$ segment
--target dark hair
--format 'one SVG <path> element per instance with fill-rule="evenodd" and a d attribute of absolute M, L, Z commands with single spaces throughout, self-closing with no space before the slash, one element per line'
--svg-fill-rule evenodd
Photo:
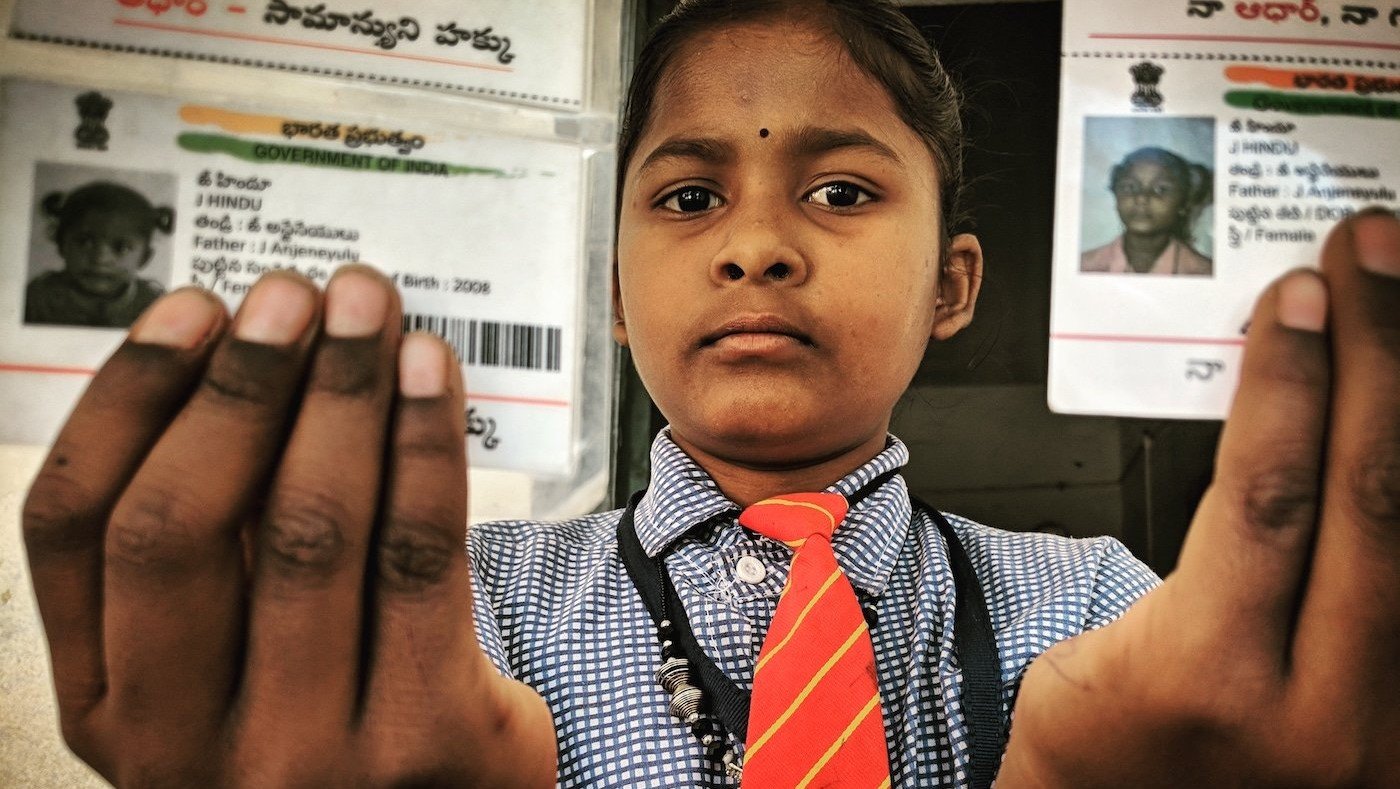
<path fill-rule="evenodd" d="M 73 223 L 86 214 L 93 212 L 123 214 L 134 219 L 147 241 L 155 230 L 168 234 L 172 232 L 174 218 L 173 211 L 167 207 L 155 207 L 143 196 L 130 188 L 114 183 L 100 181 L 87 184 L 67 194 L 56 192 L 47 195 L 42 202 L 43 209 L 55 222 L 54 239 L 60 242 Z"/>
<path fill-rule="evenodd" d="M 1202 165 L 1190 162 L 1175 153 L 1159 147 L 1143 147 L 1128 153 L 1110 172 L 1109 189 L 1113 190 L 1129 168 L 1136 163 L 1149 163 L 1161 166 L 1182 187 L 1184 198 L 1183 209 L 1174 222 L 1171 231 L 1174 237 L 1189 243 L 1192 239 L 1192 226 L 1201 208 L 1212 202 L 1212 171 Z"/>
<path fill-rule="evenodd" d="M 675 9 L 658 23 L 638 57 L 627 94 L 620 135 L 616 193 L 620 203 L 625 171 L 649 122 L 657 88 L 680 48 L 695 35 L 725 25 L 778 17 L 796 17 L 826 26 L 845 45 L 850 57 L 862 70 L 885 87 L 902 119 L 924 140 L 935 160 L 940 190 L 941 228 L 945 241 L 959 217 L 959 202 L 963 184 L 963 134 L 960 111 L 961 95 L 927 41 L 904 13 L 887 0 L 682 0 Z"/>

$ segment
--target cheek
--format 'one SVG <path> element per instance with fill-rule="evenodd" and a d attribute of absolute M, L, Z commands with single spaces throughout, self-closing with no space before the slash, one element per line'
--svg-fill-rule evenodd
<path fill-rule="evenodd" d="M 863 377 L 883 380 L 898 379 L 912 373 L 922 357 L 932 327 L 936 281 L 933 276 L 920 276 L 875 283 L 855 283 L 840 296 L 851 308 L 852 318 L 845 326 L 846 365 L 860 369 Z"/>
<path fill-rule="evenodd" d="M 670 328 L 666 303 L 668 289 L 664 277 L 653 276 L 651 270 L 624 269 L 620 270 L 619 285 L 628 346 L 639 368 L 644 371 L 652 367 L 652 348 L 664 345 L 665 335 Z"/>

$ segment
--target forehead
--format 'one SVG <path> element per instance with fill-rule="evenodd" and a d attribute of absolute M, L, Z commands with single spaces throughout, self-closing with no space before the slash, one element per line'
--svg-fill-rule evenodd
<path fill-rule="evenodd" d="M 143 235 L 146 230 L 146 223 L 134 207 L 112 206 L 94 206 L 82 211 L 67 223 L 71 230 L 81 230 L 91 233 L 99 233 L 110 236 L 125 235 Z"/>
<path fill-rule="evenodd" d="M 794 20 L 777 20 L 724 26 L 695 35 L 678 49 L 657 87 L 647 129 L 637 148 L 640 155 L 669 137 L 697 134 L 757 141 L 759 128 L 771 130 L 779 142 L 785 129 L 830 128 L 865 132 L 899 153 L 906 163 L 926 167 L 929 177 L 936 180 L 934 162 L 923 140 L 901 117 L 887 89 L 853 62 L 845 46 L 832 33 L 812 24 Z"/>
<path fill-rule="evenodd" d="M 1151 161 L 1135 161 L 1122 171 L 1125 177 L 1129 176 L 1144 180 L 1149 180 L 1162 178 L 1169 179 L 1175 178 L 1172 171 L 1159 163 Z"/>

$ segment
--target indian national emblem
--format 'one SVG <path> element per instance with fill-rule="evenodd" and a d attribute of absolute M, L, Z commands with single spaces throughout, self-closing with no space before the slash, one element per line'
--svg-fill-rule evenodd
<path fill-rule="evenodd" d="M 1134 107 L 1142 109 L 1160 109 L 1164 99 L 1157 86 L 1164 71 L 1162 67 L 1149 61 L 1144 61 L 1132 66 L 1129 70 L 1136 84 L 1136 88 L 1131 97 L 1131 101 Z"/>
<path fill-rule="evenodd" d="M 112 100 L 96 91 L 91 91 L 78 96 L 75 101 L 80 117 L 80 123 L 74 132 L 77 148 L 105 151 L 111 134 L 105 126 L 105 122 L 113 104 Z"/>

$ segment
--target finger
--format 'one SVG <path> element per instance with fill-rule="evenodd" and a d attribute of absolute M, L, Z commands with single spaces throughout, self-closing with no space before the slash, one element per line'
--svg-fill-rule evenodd
<path fill-rule="evenodd" d="M 389 280 L 366 267 L 354 266 L 340 269 L 327 289 L 324 337 L 316 351 L 304 397 L 259 530 L 250 619 L 248 666 L 244 682 L 247 724 L 269 734 L 295 721 L 297 737 L 309 731 L 346 732 L 358 698 L 366 554 L 378 510 L 401 320 L 397 297 Z M 303 746 L 314 748 L 319 744 L 301 737 Z"/>
<path fill-rule="evenodd" d="M 1329 371 L 1326 338 L 1327 288 L 1316 272 L 1298 271 L 1284 277 L 1261 296 L 1250 324 L 1237 393 L 1221 439 L 1214 478 L 1193 521 L 1177 571 L 1181 593 L 1189 595 L 1203 625 L 1226 630 L 1240 649 L 1256 649 L 1280 670 L 1287 654 L 1309 549 L 1315 531 L 1322 449 L 1327 416 Z"/>
<path fill-rule="evenodd" d="M 130 727 L 154 739 L 203 736 L 226 707 L 241 649 L 245 589 L 239 529 L 253 507 L 284 435 L 288 411 L 300 386 L 304 362 L 314 334 L 319 297 L 313 285 L 298 276 L 278 273 L 259 280 L 236 315 L 231 332 L 216 349 L 197 390 L 146 458 L 114 510 L 107 536 L 105 644 L 111 681 L 111 725 Z"/>
<path fill-rule="evenodd" d="M 222 302 L 205 292 L 185 288 L 160 299 L 135 324 L 129 338 L 100 369 L 59 434 L 30 491 L 24 508 L 23 529 L 36 596 L 48 637 L 59 706 L 64 720 L 87 711 L 104 693 L 105 677 L 101 644 L 103 553 L 106 523 L 117 498 L 152 445 L 187 398 L 228 320 Z"/>
<path fill-rule="evenodd" d="M 1322 517 L 1309 588 L 1300 620 L 1299 658 L 1318 670 L 1323 683 L 1334 690 L 1372 696 L 1381 690 L 1372 683 L 1395 682 L 1400 651 L 1400 222 L 1388 214 L 1371 214 L 1353 218 L 1332 235 L 1322 263 L 1333 296 L 1332 351 L 1335 361 L 1333 409 Z"/>
<path fill-rule="evenodd" d="M 436 716 L 424 712 L 433 710 L 459 715 L 471 710 L 444 709 L 440 700 L 475 698 L 471 685 L 487 671 L 472 628 L 472 596 L 465 544 L 467 509 L 467 468 L 464 440 L 464 393 L 460 368 L 442 341 L 427 334 L 406 336 L 400 356 L 400 395 L 396 406 L 386 515 L 378 538 L 372 570 L 374 614 L 365 715 L 380 751 L 411 758 L 415 745 L 421 747 L 425 739 L 409 739 Z"/>

